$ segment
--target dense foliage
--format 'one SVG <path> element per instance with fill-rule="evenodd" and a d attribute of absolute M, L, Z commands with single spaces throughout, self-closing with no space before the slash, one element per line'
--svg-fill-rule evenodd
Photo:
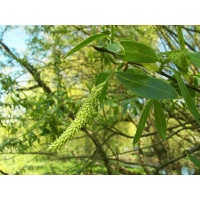
<path fill-rule="evenodd" d="M 199 110 L 200 78 L 199 70 L 200 64 L 200 26 L 60 26 L 0 26 L 0 92 L 1 96 L 0 119 L 1 124 L 0 147 L 0 173 L 5 174 L 200 174 L 200 146 L 199 142 L 200 116 Z M 26 49 L 20 52 L 5 43 L 5 38 L 9 33 L 18 30 L 26 34 Z"/>

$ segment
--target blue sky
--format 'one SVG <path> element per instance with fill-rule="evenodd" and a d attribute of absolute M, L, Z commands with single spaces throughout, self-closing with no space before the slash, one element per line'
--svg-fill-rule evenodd
<path fill-rule="evenodd" d="M 11 49 L 13 48 L 20 54 L 26 51 L 26 45 L 25 40 L 28 38 L 22 26 L 19 26 L 19 27 L 12 29 L 4 34 L 3 38 L 3 42 Z M 0 72 L 11 76 L 12 78 L 12 73 L 14 73 L 17 68 L 9 67 L 9 64 L 8 67 L 1 69 L 0 68 Z M 20 81 L 24 81 L 30 78 L 27 74 L 26 74 L 22 76 L 17 80 Z M 1 56 L 1 59 L 3 59 L 3 56 Z M 23 85 L 23 82 L 20 84 Z"/>
<path fill-rule="evenodd" d="M 26 47 L 25 41 L 27 38 L 27 36 L 25 32 L 22 27 L 21 27 L 11 30 L 4 35 L 4 43 L 10 48 L 15 48 L 18 53 L 25 51 Z"/>

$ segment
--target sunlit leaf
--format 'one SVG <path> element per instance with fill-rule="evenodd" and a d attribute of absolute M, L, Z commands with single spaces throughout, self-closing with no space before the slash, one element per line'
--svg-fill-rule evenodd
<path fill-rule="evenodd" d="M 117 72 L 116 75 L 119 81 L 126 86 L 126 87 L 137 95 L 141 97 L 153 99 L 157 100 L 168 99 L 173 99 L 178 98 L 178 95 L 175 89 L 167 83 L 166 82 L 156 78 L 145 75 L 131 73 L 129 72 Z"/>
<path fill-rule="evenodd" d="M 200 170 L 200 160 L 198 159 L 194 156 L 190 154 L 187 155 L 191 162 L 193 162 Z"/>
<path fill-rule="evenodd" d="M 200 125 L 200 113 L 198 111 L 193 99 L 192 98 L 189 91 L 188 90 L 185 84 L 182 79 L 180 73 L 174 70 L 173 70 L 175 75 L 178 82 L 179 87 L 181 91 L 181 93 L 183 97 L 188 108 L 193 116 Z"/>
<path fill-rule="evenodd" d="M 158 71 L 159 68 L 157 64 L 155 63 L 144 63 L 143 65 L 148 71 L 153 72 Z"/>
<path fill-rule="evenodd" d="M 93 41 L 99 39 L 99 38 L 108 37 L 108 35 L 106 34 L 96 34 L 94 35 L 93 35 L 83 41 L 68 52 L 66 56 L 64 58 L 71 55 L 72 54 L 79 50 Z"/>
<path fill-rule="evenodd" d="M 145 75 L 148 74 L 143 71 L 143 70 L 136 68 L 130 68 L 126 70 L 126 73 L 129 73 L 127 72 L 137 74 Z"/>
<path fill-rule="evenodd" d="M 163 109 L 160 102 L 156 100 L 154 102 L 154 106 L 155 122 L 156 126 L 159 136 L 163 139 L 167 138 L 166 137 L 166 120 Z"/>
<path fill-rule="evenodd" d="M 138 125 L 135 136 L 134 135 L 133 145 L 135 145 L 139 140 L 141 136 L 145 126 L 145 124 L 147 120 L 148 114 L 150 110 L 153 103 L 153 100 L 150 100 L 146 105 L 143 111 L 142 112 Z"/>
<path fill-rule="evenodd" d="M 107 49 L 112 52 L 116 54 L 123 55 L 125 54 L 125 51 L 123 47 L 119 42 L 114 42 L 116 43 L 109 44 L 107 45 Z"/>
<path fill-rule="evenodd" d="M 119 56 L 122 60 L 130 62 L 148 63 L 154 63 L 158 61 L 158 58 L 154 50 L 150 47 L 144 44 L 136 42 L 129 40 L 125 40 L 120 42 L 123 47 L 125 50 L 125 54 L 124 56 L 120 55 Z"/>
<path fill-rule="evenodd" d="M 199 86 L 200 88 L 200 74 L 195 74 L 197 75 L 194 75 L 193 79 L 193 83 L 194 87 L 198 88 Z"/>

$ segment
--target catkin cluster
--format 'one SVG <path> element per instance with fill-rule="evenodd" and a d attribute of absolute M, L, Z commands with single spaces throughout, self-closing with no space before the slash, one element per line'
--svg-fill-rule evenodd
<path fill-rule="evenodd" d="M 90 95 L 88 96 L 78 112 L 75 119 L 62 134 L 60 137 L 49 146 L 48 150 L 50 150 L 54 151 L 58 149 L 68 141 L 74 137 L 74 136 L 88 120 L 91 115 L 92 111 L 94 108 L 96 106 L 98 97 L 101 92 L 101 91 L 105 84 L 105 82 L 99 85 L 94 88 L 93 89 Z"/>
<path fill-rule="evenodd" d="M 183 51 L 185 48 L 185 43 L 183 35 L 181 28 L 181 26 L 177 26 L 177 33 L 180 46 Z"/>

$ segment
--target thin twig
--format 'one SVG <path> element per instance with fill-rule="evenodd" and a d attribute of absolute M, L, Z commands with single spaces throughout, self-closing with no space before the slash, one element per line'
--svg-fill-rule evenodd
<path fill-rule="evenodd" d="M 200 145 L 199 145 L 192 147 L 189 149 L 183 152 L 183 154 L 177 157 L 172 159 L 165 163 L 159 166 L 154 173 L 155 175 L 159 173 L 160 170 L 168 165 L 173 163 L 185 157 L 190 153 L 193 153 L 200 150 Z"/>

